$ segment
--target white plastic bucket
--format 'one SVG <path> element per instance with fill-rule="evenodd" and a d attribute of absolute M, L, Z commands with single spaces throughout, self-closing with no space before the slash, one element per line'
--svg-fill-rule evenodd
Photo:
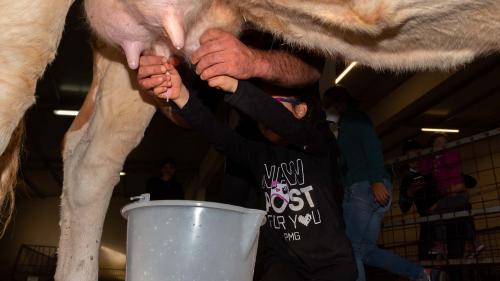
<path fill-rule="evenodd" d="M 122 215 L 128 219 L 127 242 L 127 258 L 126 281 L 252 281 L 260 226 L 265 222 L 265 212 L 260 210 L 248 209 L 230 205 L 216 203 L 176 200 L 164 200 L 156 201 L 143 200 L 125 206 L 122 210 Z"/>

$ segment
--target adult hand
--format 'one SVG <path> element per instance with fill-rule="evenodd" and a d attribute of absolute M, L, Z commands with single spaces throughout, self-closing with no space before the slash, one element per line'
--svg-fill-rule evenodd
<path fill-rule="evenodd" d="M 388 203 L 390 196 L 390 195 L 387 189 L 383 183 L 381 182 L 376 182 L 378 183 L 373 183 L 371 186 L 374 197 L 376 202 L 383 206 L 384 206 Z"/>
<path fill-rule="evenodd" d="M 245 80 L 253 77 L 259 60 L 259 51 L 253 49 L 248 47 L 232 34 L 219 29 L 215 28 L 204 32 L 200 38 L 200 46 L 192 55 L 192 63 L 196 65 L 196 73 L 204 80 L 209 80 L 215 77 L 226 75 L 241 80 Z"/>
<path fill-rule="evenodd" d="M 151 91 L 156 95 L 160 94 L 167 91 L 167 83 L 165 75 L 167 71 L 167 66 L 168 64 L 176 66 L 180 63 L 180 58 L 173 56 L 169 58 L 153 55 L 144 55 L 140 57 L 139 67 L 137 77 L 138 82 L 142 86 L 144 90 Z"/>

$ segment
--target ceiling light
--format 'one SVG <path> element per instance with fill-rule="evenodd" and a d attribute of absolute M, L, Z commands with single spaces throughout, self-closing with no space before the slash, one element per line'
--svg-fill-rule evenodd
<path fill-rule="evenodd" d="M 457 129 L 450 129 L 434 128 L 421 128 L 421 131 L 426 132 L 435 132 L 452 133 L 459 133 L 459 130 Z"/>
<path fill-rule="evenodd" d="M 127 174 L 124 172 L 120 172 L 120 174 L 119 172 L 120 176 L 125 176 Z"/>
<path fill-rule="evenodd" d="M 52 112 L 56 115 L 63 116 L 77 116 L 79 111 L 73 110 L 55 110 Z"/>
<path fill-rule="evenodd" d="M 91 85 L 83 84 L 61 84 L 58 89 L 64 92 L 85 93 L 88 93 L 90 86 Z"/>
<path fill-rule="evenodd" d="M 338 84 L 352 69 L 353 68 L 357 65 L 357 62 L 353 62 L 336 78 L 335 83 L 336 84 Z"/>

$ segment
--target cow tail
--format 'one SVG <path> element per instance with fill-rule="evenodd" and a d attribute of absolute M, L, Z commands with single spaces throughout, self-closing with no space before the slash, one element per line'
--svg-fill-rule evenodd
<path fill-rule="evenodd" d="M 25 128 L 24 119 L 21 120 L 12 135 L 9 143 L 4 152 L 0 157 L 0 238 L 3 236 L 10 221 L 13 213 L 15 201 L 15 192 L 14 190 L 17 183 L 17 177 L 20 161 L 20 154 L 25 133 Z"/>

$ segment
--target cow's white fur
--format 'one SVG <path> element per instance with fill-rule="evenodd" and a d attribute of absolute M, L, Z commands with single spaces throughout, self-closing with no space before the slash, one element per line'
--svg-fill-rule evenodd
<path fill-rule="evenodd" d="M 439 68 L 444 69 L 463 64 L 482 54 L 500 50 L 500 1 L 494 0 L 325 0 L 306 1 L 294 0 L 223 0 L 237 15 L 298 45 L 321 50 L 330 55 L 339 54 L 350 60 L 357 60 L 371 67 L 398 70 Z M 134 79 L 124 66 L 124 61 L 108 53 L 109 49 L 99 48 L 104 51 L 96 55 L 93 87 L 79 116 L 66 136 L 64 163 L 65 178 L 62 199 L 61 236 L 56 280 L 62 281 L 97 280 L 97 255 L 103 220 L 111 194 L 126 156 L 139 141 L 154 110 L 152 106 L 142 101 L 131 83 L 123 83 Z M 73 0 L 19 0 L 0 2 L 0 61 L 2 65 L 0 73 L 0 152 L 4 151 L 12 133 L 25 111 L 34 101 L 34 85 L 46 66 L 54 57 L 62 31 L 65 16 Z M 204 29 L 199 27 L 188 39 L 187 46 L 197 47 L 196 40 Z M 0 203 L 6 192 L 0 189 Z M 200 27 L 211 26 L 209 20 Z"/>
<path fill-rule="evenodd" d="M 7 210 L 7 216 L 0 215 L 0 238 L 6 226 L 4 222 L 9 220 L 9 214 L 12 209 L 12 195 L 17 173 L 18 156 L 20 143 L 18 139 L 11 137 L 14 130 L 18 125 L 25 112 L 35 101 L 34 94 L 36 82 L 43 73 L 47 64 L 53 60 L 62 34 L 66 14 L 73 0 L 28 0 L 23 1 L 0 1 L 0 8 L 0 136 L 0 153 L 3 159 L 9 159 L 8 163 L 1 161 L 0 188 L 0 210 Z M 6 152 L 9 142 L 17 144 L 17 149 L 10 147 Z M 21 138 L 21 133 L 13 135 Z"/>
<path fill-rule="evenodd" d="M 47 64 L 53 60 L 62 34 L 66 14 L 73 1 L 69 0 L 35 0 L 33 1 L 3 1 L 0 5 L 0 25 L 3 29 L 0 33 L 0 78 L 0 103 L 3 105 L 0 110 L 0 152 L 4 151 L 9 141 L 12 132 L 19 122 L 27 108 L 31 106 L 35 100 L 33 95 L 37 79 L 41 76 Z"/>
<path fill-rule="evenodd" d="M 500 51 L 500 0 L 445 0 L 441 1 L 427 0 L 350 0 L 315 1 L 313 6 L 311 1 L 289 0 L 257 1 L 253 0 L 234 1 L 245 18 L 265 29 L 284 37 L 288 41 L 304 47 L 321 50 L 332 55 L 340 54 L 348 60 L 356 61 L 377 69 L 409 70 L 418 69 L 448 69 L 469 62 L 479 55 Z"/>

